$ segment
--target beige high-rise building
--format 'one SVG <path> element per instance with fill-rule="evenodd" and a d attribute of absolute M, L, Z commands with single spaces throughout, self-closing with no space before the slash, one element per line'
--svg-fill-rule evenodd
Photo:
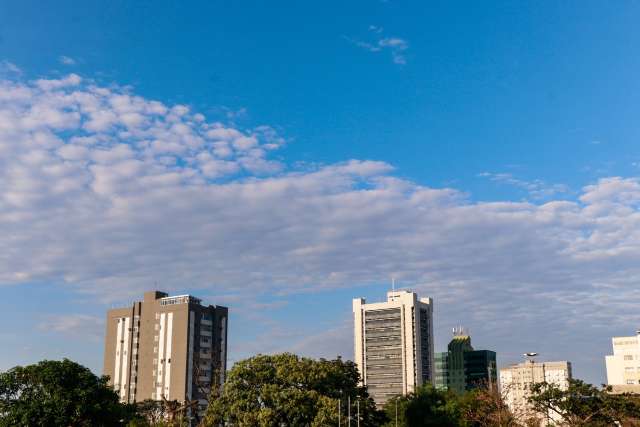
<path fill-rule="evenodd" d="M 433 338 L 433 304 L 431 298 L 419 298 L 413 291 L 388 291 L 386 302 L 367 304 L 363 298 L 353 299 L 355 351 L 354 356 L 360 373 L 362 383 L 367 386 L 369 393 L 379 407 L 394 396 L 403 395 L 412 392 L 421 384 L 433 382 L 434 351 Z"/>
<path fill-rule="evenodd" d="M 635 336 L 617 337 L 612 337 L 613 355 L 606 355 L 607 384 L 612 386 L 614 391 L 640 393 L 640 331 L 637 331 Z"/>
<path fill-rule="evenodd" d="M 110 376 L 110 383 L 118 393 L 122 402 L 134 403 L 147 399 L 189 401 L 198 400 L 199 410 L 205 409 L 210 388 L 223 384 L 226 368 L 228 308 L 219 306 L 204 306 L 199 299 L 189 295 L 172 296 L 158 291 L 145 292 L 143 301 L 137 301 L 128 307 L 109 310 L 107 314 L 104 360 L 104 374 Z"/>
<path fill-rule="evenodd" d="M 532 360 L 527 360 L 525 362 L 513 365 L 506 368 L 500 369 L 500 385 L 501 391 L 506 403 L 512 412 L 518 416 L 533 417 L 537 417 L 546 425 L 550 423 L 561 421 L 556 413 L 550 410 L 548 414 L 535 414 L 527 400 L 531 394 L 530 387 L 535 383 L 546 382 L 550 384 L 556 384 L 562 389 L 566 390 L 569 385 L 569 381 L 572 377 L 571 363 L 567 361 L 549 362 L 536 362 Z"/>

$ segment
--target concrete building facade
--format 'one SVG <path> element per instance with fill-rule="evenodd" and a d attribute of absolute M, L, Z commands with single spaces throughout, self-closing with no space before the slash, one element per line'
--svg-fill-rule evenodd
<path fill-rule="evenodd" d="M 640 331 L 637 331 L 635 336 L 617 337 L 612 337 L 613 355 L 606 355 L 607 384 L 616 389 L 625 390 L 628 392 L 640 393 Z"/>
<path fill-rule="evenodd" d="M 393 396 L 402 395 L 412 392 L 420 385 L 433 382 L 433 365 L 434 361 L 433 342 L 433 304 L 431 298 L 419 298 L 415 293 L 403 290 L 388 292 L 386 302 L 366 304 L 365 299 L 353 299 L 354 327 L 354 355 L 361 377 L 362 383 L 367 386 L 369 393 L 379 407 Z"/>
<path fill-rule="evenodd" d="M 567 361 L 547 362 L 536 362 L 532 360 L 528 360 L 522 363 L 513 365 L 506 368 L 500 369 L 500 385 L 501 391 L 506 403 L 510 409 L 516 416 L 533 417 L 538 417 L 544 425 L 560 422 L 561 421 L 556 413 L 550 410 L 547 414 L 536 414 L 532 411 L 527 399 L 531 394 L 530 387 L 535 383 L 545 382 L 558 385 L 561 389 L 566 390 L 569 385 L 569 381 L 572 377 L 571 363 Z"/>
<path fill-rule="evenodd" d="M 110 383 L 119 395 L 122 402 L 132 403 L 148 399 L 159 400 L 198 401 L 200 411 L 206 407 L 206 399 L 212 387 L 221 386 L 226 371 L 228 312 L 227 307 L 202 305 L 200 300 L 190 295 L 171 296 L 159 291 L 145 292 L 143 301 L 137 301 L 128 307 L 109 310 L 107 314 L 104 359 L 104 374 L 110 376 Z"/>

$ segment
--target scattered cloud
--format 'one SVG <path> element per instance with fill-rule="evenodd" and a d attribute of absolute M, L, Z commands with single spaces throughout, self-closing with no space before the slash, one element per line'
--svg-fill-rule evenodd
<path fill-rule="evenodd" d="M 18 66 L 11 62 L 4 60 L 5 61 L 0 61 L 0 72 L 14 74 L 22 74 L 22 71 Z"/>
<path fill-rule="evenodd" d="M 84 339 L 88 338 L 93 341 L 102 341 L 104 334 L 104 319 L 98 317 L 81 314 L 69 314 L 67 315 L 61 315 L 49 316 L 38 324 L 38 329 L 42 331 L 60 333 L 75 338 L 80 338 Z"/>
<path fill-rule="evenodd" d="M 394 63 L 401 65 L 405 65 L 407 63 L 405 54 L 409 47 L 408 42 L 402 38 L 396 37 L 383 37 L 384 28 L 373 25 L 370 25 L 368 29 L 374 39 L 373 41 L 365 41 L 348 38 L 346 39 L 354 45 L 370 52 L 379 52 L 386 51 L 390 52 Z"/>
<path fill-rule="evenodd" d="M 60 55 L 58 59 L 61 64 L 72 66 L 70 65 L 74 65 L 78 62 L 76 60 L 70 57 L 64 55 Z"/>
<path fill-rule="evenodd" d="M 568 186 L 564 184 L 548 184 L 541 180 L 528 181 L 516 178 L 510 173 L 499 173 L 483 172 L 477 175 L 498 183 L 510 185 L 517 187 L 526 191 L 532 199 L 537 200 L 547 199 L 559 194 L 568 193 L 570 190 Z"/>
<path fill-rule="evenodd" d="M 392 276 L 434 299 L 438 326 L 471 325 L 478 343 L 487 342 L 497 351 L 532 348 L 549 356 L 562 352 L 579 367 L 586 355 L 607 351 L 595 345 L 592 337 L 623 333 L 640 323 L 635 302 L 640 298 L 640 180 L 635 177 L 605 177 L 581 189 L 574 201 L 554 198 L 567 188 L 520 180 L 508 174 L 485 173 L 481 176 L 527 190 L 536 202 L 475 202 L 455 188 L 433 188 L 394 176 L 394 167 L 382 161 L 356 160 L 296 169 L 272 158 L 285 140 L 270 126 L 246 129 L 208 120 L 185 105 L 168 105 L 136 95 L 131 89 L 101 86 L 74 74 L 62 78 L 31 81 L 0 81 L 0 236 L 0 286 L 39 282 L 72 287 L 103 302 L 135 298 L 159 277 L 168 292 L 181 291 L 186 286 L 214 294 L 245 296 L 323 291 L 383 282 Z M 73 316 L 50 318 L 45 325 L 55 331 L 75 331 L 88 324 L 97 332 L 99 320 Z M 299 325 L 298 334 L 287 339 L 300 349 L 317 345 L 305 339 L 308 325 Z M 586 342 L 579 352 L 570 343 Z M 520 334 L 512 335 L 517 323 Z"/>

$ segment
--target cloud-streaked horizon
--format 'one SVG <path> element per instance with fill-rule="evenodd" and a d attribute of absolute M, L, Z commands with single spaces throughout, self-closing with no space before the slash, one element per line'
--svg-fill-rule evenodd
<path fill-rule="evenodd" d="M 462 308 L 472 331 L 475 324 L 491 325 L 488 337 L 504 343 L 516 324 L 530 332 L 544 326 L 535 340 L 549 340 L 556 346 L 568 332 L 587 325 L 605 332 L 636 325 L 640 274 L 640 181 L 635 177 L 608 177 L 583 187 L 576 200 L 553 199 L 559 192 L 546 193 L 545 203 L 475 201 L 458 188 L 431 188 L 396 176 L 393 166 L 382 161 L 352 159 L 333 164 L 293 168 L 273 154 L 286 142 L 270 125 L 241 129 L 207 119 L 184 105 L 169 105 L 135 95 L 131 90 L 115 86 L 104 87 L 73 74 L 57 79 L 0 81 L 0 245 L 0 284 L 49 283 L 96 295 L 102 302 L 136 297 L 160 277 L 165 289 L 178 290 L 185 286 L 206 291 L 221 282 L 229 294 L 292 293 L 338 289 L 379 282 L 393 276 L 435 299 L 437 306 L 458 306 L 439 313 L 441 324 L 456 324 Z M 302 351 L 312 336 L 293 347 Z M 75 323 L 63 322 L 61 328 L 73 327 Z"/>

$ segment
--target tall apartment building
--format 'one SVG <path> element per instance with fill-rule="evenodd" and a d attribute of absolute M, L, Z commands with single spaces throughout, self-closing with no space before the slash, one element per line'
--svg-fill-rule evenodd
<path fill-rule="evenodd" d="M 461 394 L 468 390 L 480 387 L 492 388 L 497 385 L 496 352 L 486 350 L 475 350 L 471 345 L 471 338 L 461 329 L 454 329 L 454 336 L 448 346 L 448 351 L 435 353 L 435 387 L 444 390 L 451 390 Z"/>
<path fill-rule="evenodd" d="M 433 381 L 433 304 L 430 298 L 419 298 L 415 293 L 408 291 L 393 291 L 387 293 L 387 302 L 367 304 L 363 298 L 353 300 L 355 351 L 355 360 L 361 376 L 362 383 L 367 386 L 369 393 L 379 407 L 393 396 L 411 393 L 419 386 Z"/>
<path fill-rule="evenodd" d="M 131 403 L 147 399 L 160 400 L 164 397 L 168 400 L 189 401 L 198 400 L 199 410 L 205 409 L 207 396 L 211 388 L 223 384 L 226 367 L 228 311 L 226 307 L 202 305 L 200 300 L 190 295 L 171 296 L 159 291 L 145 292 L 143 301 L 134 302 L 131 306 L 109 310 L 107 314 L 104 360 L 104 373 L 110 377 L 110 383 L 118 393 L 122 402 Z"/>
<path fill-rule="evenodd" d="M 640 331 L 637 331 L 635 336 L 617 337 L 612 337 L 613 355 L 606 355 L 607 384 L 613 387 L 615 391 L 640 393 Z"/>
<path fill-rule="evenodd" d="M 513 365 L 506 368 L 500 369 L 500 385 L 503 396 L 507 405 L 516 416 L 538 417 L 543 424 L 558 423 L 562 421 L 554 411 L 549 410 L 547 414 L 535 414 L 526 399 L 531 395 L 530 387 L 535 383 L 546 382 L 550 384 L 556 384 L 562 389 L 566 390 L 569 385 L 569 381 L 572 377 L 571 363 L 567 361 L 549 362 L 536 362 L 532 360 L 528 360 L 522 363 Z"/>

